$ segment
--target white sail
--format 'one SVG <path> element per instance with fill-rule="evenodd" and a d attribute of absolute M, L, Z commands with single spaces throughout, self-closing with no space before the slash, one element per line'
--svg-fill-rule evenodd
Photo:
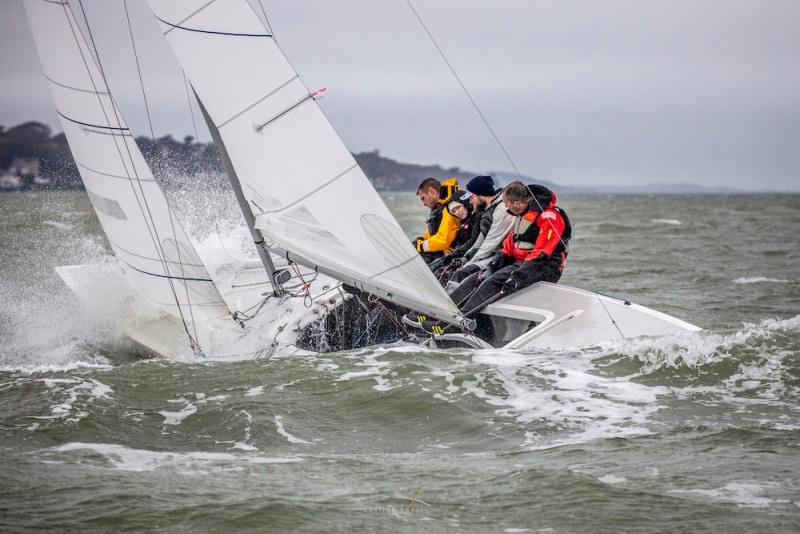
<path fill-rule="evenodd" d="M 449 321 L 457 321 L 461 314 L 434 277 L 315 102 L 313 97 L 246 0 L 149 0 L 166 37 L 221 136 L 246 197 L 256 216 L 256 225 L 267 239 L 270 249 L 389 300 Z"/>
<path fill-rule="evenodd" d="M 66 1 L 46 0 L 25 0 L 25 6 L 43 69 L 69 145 L 92 205 L 129 282 L 140 295 L 159 308 L 190 322 L 195 316 L 218 317 L 226 315 L 229 311 L 193 246 L 171 211 L 164 196 L 113 101 L 103 75 Z"/>

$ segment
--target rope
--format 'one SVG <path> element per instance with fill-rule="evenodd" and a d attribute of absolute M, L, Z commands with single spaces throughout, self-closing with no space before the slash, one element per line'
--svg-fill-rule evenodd
<path fill-rule="evenodd" d="M 127 4 L 127 0 L 123 0 L 123 4 L 139 81 L 150 132 L 154 148 L 158 147 L 157 146 L 151 115 L 138 54 L 136 46 Z M 181 248 L 177 236 L 174 219 L 168 198 L 165 191 L 164 197 L 168 212 L 172 234 L 181 271 L 181 276 L 185 278 L 185 270 L 181 256 Z M 187 281 L 184 279 L 183 283 L 186 300 L 192 326 L 195 342 L 198 339 L 196 323 L 193 313 L 193 309 Z M 156 158 L 156 165 L 159 178 L 164 179 L 163 163 L 159 153 Z M 176 299 L 176 303 L 180 309 L 180 304 Z"/>
<path fill-rule="evenodd" d="M 457 73 L 455 69 L 414 6 L 411 0 L 405 1 L 437 50 L 452 74 L 469 100 L 474 109 L 513 169 L 519 181 L 523 182 L 522 174 L 510 154 L 482 111 L 480 107 Z M 622 337 L 625 337 L 618 325 L 603 302 L 599 295 L 596 295 L 602 307 Z M 525 185 L 541 212 L 545 209 L 540 203 L 527 184 Z M 551 220 L 547 221 L 558 236 L 561 243 L 566 250 L 567 246 L 562 238 L 560 233 L 556 231 L 555 227 Z"/>
<path fill-rule="evenodd" d="M 296 263 L 292 262 L 291 266 L 300 280 L 302 284 L 300 294 L 290 294 L 290 296 L 303 296 L 303 303 L 306 308 L 310 308 L 313 304 L 313 297 L 311 296 L 310 289 L 311 284 L 315 281 L 318 275 L 318 271 L 315 271 L 315 276 L 311 280 L 307 282 L 298 268 Z"/>

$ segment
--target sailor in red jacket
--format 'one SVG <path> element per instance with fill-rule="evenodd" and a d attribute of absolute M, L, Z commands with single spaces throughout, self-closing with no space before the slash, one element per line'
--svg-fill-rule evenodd
<path fill-rule="evenodd" d="M 491 275 L 482 281 L 475 292 L 465 302 L 461 303 L 475 286 L 464 283 L 450 295 L 464 313 L 478 309 L 500 292 L 509 294 L 540 281 L 557 282 L 560 278 L 568 251 L 568 243 L 571 236 L 571 226 L 565 212 L 556 205 L 556 195 L 546 187 L 539 185 L 526 185 L 520 182 L 513 182 L 504 189 L 503 202 L 510 213 L 515 216 L 514 223 L 501 248 L 490 265 Z M 478 315 L 478 336 L 491 335 L 491 326 L 484 316 Z"/>

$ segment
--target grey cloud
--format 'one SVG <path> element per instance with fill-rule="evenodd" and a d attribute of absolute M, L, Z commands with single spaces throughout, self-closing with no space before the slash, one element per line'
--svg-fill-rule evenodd
<path fill-rule="evenodd" d="M 800 4 L 791 0 L 641 2 L 633 0 L 598 2 L 448 1 L 417 2 L 416 6 L 525 173 L 563 183 L 621 183 L 683 181 L 750 188 L 798 189 L 800 170 L 800 15 Z M 477 170 L 509 168 L 403 0 L 331 2 L 262 0 L 280 44 L 309 86 L 330 89 L 321 104 L 351 150 L 379 148 L 388 156 L 410 161 L 435 162 Z M 0 59 L 3 77 L 0 123 L 9 124 L 30 118 L 55 121 L 20 4 L 7 2 L 0 6 L 2 48 L 17 53 Z M 129 0 L 157 134 L 184 135 L 193 131 L 180 70 L 142 1 Z M 121 2 L 84 0 L 113 90 L 133 130 L 148 133 Z"/>

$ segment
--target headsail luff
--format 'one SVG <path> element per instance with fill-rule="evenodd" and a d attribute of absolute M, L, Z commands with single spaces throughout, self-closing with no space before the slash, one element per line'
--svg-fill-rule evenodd
<path fill-rule="evenodd" d="M 92 205 L 129 282 L 140 295 L 159 308 L 190 322 L 197 316 L 220 317 L 229 314 L 229 310 L 183 229 L 172 213 L 161 191 L 113 100 L 101 70 L 83 36 L 67 2 L 48 0 L 25 0 L 25 6 L 42 66 L 69 145 Z"/>
<path fill-rule="evenodd" d="M 221 136 L 247 198 L 256 214 L 256 226 L 262 231 L 274 251 L 399 304 L 451 322 L 458 322 L 462 315 L 425 264 L 315 102 L 311 94 L 246 0 L 149 0 L 161 28 Z"/>

